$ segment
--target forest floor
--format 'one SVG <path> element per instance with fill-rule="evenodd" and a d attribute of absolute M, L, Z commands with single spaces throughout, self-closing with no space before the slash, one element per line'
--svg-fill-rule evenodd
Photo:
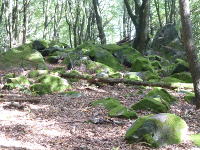
<path fill-rule="evenodd" d="M 125 106 L 129 106 L 134 103 L 140 100 L 148 90 L 147 88 L 142 94 L 138 92 L 139 88 L 136 86 L 127 86 L 123 84 L 120 84 L 112 86 L 104 84 L 99 87 L 94 85 L 90 85 L 85 81 L 80 80 L 80 81 L 73 84 L 73 91 L 78 91 L 81 95 L 74 97 L 66 96 L 59 94 L 55 94 L 40 96 L 30 96 L 15 90 L 10 91 L 4 90 L 0 90 L 1 98 L 10 100 L 23 99 L 37 99 L 41 101 L 37 104 L 26 102 L 21 103 L 24 107 L 20 109 L 12 108 L 8 108 L 10 102 L 0 102 L 0 150 L 7 150 L 134 150 L 140 150 L 151 149 L 143 143 L 133 144 L 135 145 L 127 144 L 124 140 L 124 135 L 127 130 L 135 120 L 122 119 L 116 118 L 108 118 L 106 110 L 102 107 L 92 107 L 90 103 L 95 100 L 108 97 L 118 98 Z M 169 91 L 180 100 L 170 108 L 170 113 L 174 113 L 182 117 L 188 124 L 190 133 L 200 133 L 200 110 L 195 110 L 194 106 L 187 103 L 183 100 L 183 95 L 179 92 L 173 91 Z M 181 144 L 162 147 L 160 150 L 193 150 L 198 148 L 187 142 Z M 143 111 L 138 111 L 139 116 L 140 116 L 150 113 Z M 0 71 L 0 76 L 8 72 Z"/>

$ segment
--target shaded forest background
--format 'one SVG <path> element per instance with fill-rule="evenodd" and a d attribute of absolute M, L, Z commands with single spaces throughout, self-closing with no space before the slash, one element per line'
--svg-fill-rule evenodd
<path fill-rule="evenodd" d="M 101 24 L 103 31 L 104 31 L 107 43 L 113 43 L 125 39 L 133 39 L 136 35 L 137 28 L 145 28 L 146 32 L 147 44 L 144 48 L 150 48 L 152 39 L 160 28 L 170 23 L 174 24 L 178 30 L 181 38 L 180 28 L 181 24 L 179 13 L 178 1 L 170 0 L 166 0 L 160 1 L 156 0 L 150 1 L 139 1 L 115 0 L 111 1 L 107 0 L 101 0 L 97 1 L 85 0 L 80 1 L 76 0 L 0 0 L 0 27 L 1 31 L 0 35 L 1 37 L 0 46 L 2 51 L 4 48 L 15 47 L 26 42 L 37 39 L 50 40 L 58 40 L 66 43 L 71 47 L 76 47 L 86 41 L 92 41 L 98 43 L 102 42 L 100 41 L 101 35 L 98 31 L 98 24 Z M 191 9 L 193 29 L 197 46 L 199 47 L 199 29 L 198 31 L 199 23 L 199 4 L 198 0 L 191 0 Z M 141 9 L 146 9 L 146 15 L 141 13 Z M 96 13 L 99 13 L 100 23 L 96 17 Z M 96 9 L 94 9 L 94 3 L 96 3 Z M 146 25 L 146 27 L 141 26 L 140 24 Z M 130 14 L 128 7 L 130 9 L 132 14 Z"/>

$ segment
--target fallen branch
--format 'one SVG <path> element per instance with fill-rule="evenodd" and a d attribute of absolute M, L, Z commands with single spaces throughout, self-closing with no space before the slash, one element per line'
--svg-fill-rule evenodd
<path fill-rule="evenodd" d="M 159 87 L 170 89 L 184 88 L 187 89 L 193 89 L 193 84 L 191 83 L 170 83 L 156 82 L 152 82 L 138 81 L 134 81 L 129 79 L 117 78 L 101 78 L 89 75 L 75 75 L 68 73 L 65 73 L 61 74 L 61 77 L 66 78 L 72 78 L 86 80 L 91 83 L 103 83 L 114 84 L 121 83 L 135 85 L 142 86 Z"/>

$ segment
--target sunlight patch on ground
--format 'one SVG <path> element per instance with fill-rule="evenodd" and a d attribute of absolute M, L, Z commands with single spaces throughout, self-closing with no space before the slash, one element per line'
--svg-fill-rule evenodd
<path fill-rule="evenodd" d="M 5 136 L 0 135 L 0 147 L 11 147 L 24 148 L 32 150 L 47 150 L 47 148 L 43 146 L 36 143 L 23 142 L 21 141 L 15 140 L 8 138 Z"/>

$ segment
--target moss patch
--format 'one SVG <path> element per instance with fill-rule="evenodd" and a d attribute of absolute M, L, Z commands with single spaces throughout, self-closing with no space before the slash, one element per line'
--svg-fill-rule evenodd
<path fill-rule="evenodd" d="M 197 146 L 200 147 L 200 134 L 195 134 L 190 136 L 190 140 Z"/>
<path fill-rule="evenodd" d="M 47 70 L 33 70 L 29 72 L 28 75 L 29 78 L 34 78 L 38 77 L 42 75 L 48 74 L 50 72 Z"/>
<path fill-rule="evenodd" d="M 137 103 L 133 105 L 132 106 L 131 108 L 135 110 L 150 110 L 156 113 L 159 113 L 168 112 L 171 103 L 176 101 L 176 98 L 170 95 L 167 91 L 163 89 L 158 89 L 156 88 L 151 91 L 141 100 Z"/>
<path fill-rule="evenodd" d="M 32 67 L 41 68 L 46 68 L 44 60 L 42 55 L 37 51 L 32 49 L 31 45 L 30 44 L 26 44 L 16 48 L 12 49 L 0 55 L 0 68 L 4 68 L 21 67 L 26 67 L 28 68 Z"/>
<path fill-rule="evenodd" d="M 174 144 L 178 144 L 182 142 L 185 137 L 186 136 L 188 127 L 184 120 L 177 116 L 173 114 L 163 113 L 159 114 L 146 116 L 138 118 L 128 130 L 126 133 L 125 138 L 129 143 L 141 142 L 145 142 L 149 143 L 150 146 L 154 147 L 158 147 L 166 145 Z"/>
<path fill-rule="evenodd" d="M 191 92 L 189 92 L 184 96 L 184 100 L 188 102 L 188 103 L 192 103 L 194 101 L 195 97 L 195 93 Z"/>
<path fill-rule="evenodd" d="M 45 75 L 41 76 L 36 82 L 38 83 L 32 85 L 30 89 L 34 92 L 41 95 L 44 94 L 52 93 L 57 92 L 64 92 L 65 90 L 70 88 L 71 87 L 67 81 L 67 80 L 64 79 L 60 77 L 52 75 Z"/>
<path fill-rule="evenodd" d="M 140 77 L 138 72 L 127 72 L 129 73 L 125 73 L 124 76 L 125 79 L 128 79 L 136 81 L 143 81 Z"/>
<path fill-rule="evenodd" d="M 11 89 L 18 88 L 24 88 L 25 86 L 29 86 L 30 84 L 29 80 L 24 76 L 20 76 L 18 77 L 13 78 L 9 78 L 8 77 L 7 82 L 4 87 L 5 88 Z"/>
<path fill-rule="evenodd" d="M 175 78 L 181 80 L 185 83 L 192 83 L 192 78 L 191 73 L 187 72 L 183 72 L 179 73 L 176 73 L 170 76 Z"/>
<path fill-rule="evenodd" d="M 129 118 L 137 118 L 137 114 L 134 111 L 130 110 L 121 104 L 119 100 L 118 99 L 110 98 L 105 98 L 107 99 L 103 99 L 92 102 L 91 104 L 94 106 L 100 105 L 105 107 L 109 112 L 108 113 L 109 116 L 114 117 L 127 118 L 131 119 Z"/>
<path fill-rule="evenodd" d="M 136 59 L 132 65 L 131 70 L 134 71 L 138 72 L 143 71 L 147 71 L 154 72 L 154 70 L 153 66 L 152 66 L 150 61 L 146 58 L 143 57 L 140 57 L 136 58 Z"/>

